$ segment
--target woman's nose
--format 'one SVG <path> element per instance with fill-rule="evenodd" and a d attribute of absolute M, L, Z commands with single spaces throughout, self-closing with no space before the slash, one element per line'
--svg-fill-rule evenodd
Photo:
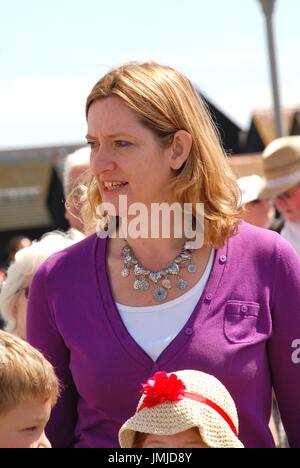
<path fill-rule="evenodd" d="M 96 150 L 91 153 L 90 166 L 91 171 L 93 174 L 97 174 L 105 171 L 109 171 L 114 169 L 115 165 L 115 163 L 108 149 L 103 146 Z"/>

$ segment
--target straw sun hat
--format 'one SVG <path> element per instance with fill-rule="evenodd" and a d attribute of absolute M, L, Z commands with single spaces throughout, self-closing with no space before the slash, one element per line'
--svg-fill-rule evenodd
<path fill-rule="evenodd" d="M 229 393 L 222 383 L 211 375 L 196 370 L 184 370 L 168 374 L 164 372 L 158 372 L 143 385 L 142 396 L 138 404 L 135 415 L 125 422 L 119 432 L 119 440 L 121 448 L 132 448 L 136 432 L 160 435 L 172 435 L 196 427 L 199 431 L 204 443 L 210 447 L 219 448 L 244 448 L 238 437 L 238 416 L 234 402 Z"/>
<path fill-rule="evenodd" d="M 263 193 L 263 196 L 268 197 L 274 197 L 289 190 L 300 183 L 300 136 L 289 136 L 280 138 L 279 138 L 271 142 L 265 149 L 263 153 L 263 166 L 266 183 L 266 187 Z"/>

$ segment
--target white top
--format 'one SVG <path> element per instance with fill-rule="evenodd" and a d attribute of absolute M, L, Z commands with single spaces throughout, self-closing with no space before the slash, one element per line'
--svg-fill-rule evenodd
<path fill-rule="evenodd" d="M 280 233 L 282 237 L 286 239 L 294 248 L 298 254 L 299 256 L 300 254 L 300 223 L 296 223 L 288 221 L 285 221 L 284 226 Z"/>
<path fill-rule="evenodd" d="M 208 263 L 202 276 L 195 286 L 179 297 L 165 303 L 152 306 L 140 307 L 133 307 L 120 304 L 116 304 L 122 320 L 128 331 L 133 338 L 146 353 L 155 361 L 163 351 L 178 334 L 190 317 L 203 292 L 209 277 L 213 263 L 215 250 L 212 249 Z"/>

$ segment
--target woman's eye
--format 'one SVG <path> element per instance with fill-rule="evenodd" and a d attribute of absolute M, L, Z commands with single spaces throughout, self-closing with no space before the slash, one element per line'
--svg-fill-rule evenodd
<path fill-rule="evenodd" d="M 127 141 L 121 140 L 116 140 L 115 143 L 116 146 L 119 147 L 126 147 L 131 145 L 131 143 Z"/>
<path fill-rule="evenodd" d="M 87 142 L 87 143 L 90 147 L 92 150 L 98 147 L 96 146 L 99 146 L 99 144 L 95 142 Z"/>

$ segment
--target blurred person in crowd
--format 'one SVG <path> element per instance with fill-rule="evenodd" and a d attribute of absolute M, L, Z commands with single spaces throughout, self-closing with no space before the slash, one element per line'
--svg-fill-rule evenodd
<path fill-rule="evenodd" d="M 6 272 L 2 270 L 0 270 L 0 290 L 1 292 L 1 288 L 4 281 L 6 277 Z"/>
<path fill-rule="evenodd" d="M 5 272 L 0 270 L 0 292 L 1 294 L 2 285 L 6 276 L 6 273 Z M 5 324 L 5 323 L 1 315 L 1 310 L 0 312 L 0 329 L 4 329 L 3 328 Z"/>
<path fill-rule="evenodd" d="M 96 83 L 87 99 L 86 108 L 91 173 L 83 212 L 86 229 L 93 235 L 46 260 L 33 279 L 28 306 L 28 340 L 50 358 L 63 385 L 62 395 L 51 416 L 46 431 L 54 447 L 118 447 L 118 429 L 135 411 L 140 383 L 159 370 L 170 372 L 185 369 L 199 370 L 213 375 L 225 385 L 234 399 L 239 415 L 239 438 L 245 447 L 275 447 L 269 425 L 273 386 L 291 446 L 300 446 L 300 405 L 299 394 L 300 366 L 295 363 L 293 344 L 300 329 L 300 259 L 288 243 L 276 233 L 240 221 L 240 192 L 210 116 L 196 90 L 185 76 L 173 68 L 152 62 L 140 63 L 133 62 L 111 70 Z M 198 221 L 198 204 L 204 203 L 203 223 L 204 241 L 195 245 L 186 231 L 174 232 L 173 218 L 169 217 L 170 236 L 146 232 L 136 236 L 136 230 L 127 229 L 126 237 L 121 229 L 136 219 L 129 214 L 136 204 L 145 211 L 149 227 L 158 220 L 152 209 L 154 204 L 171 206 L 175 201 L 179 204 L 181 222 L 188 204 L 193 208 L 190 224 Z M 110 231 L 113 221 L 101 207 L 101 201 L 114 207 L 120 223 Z M 119 206 L 121 196 L 126 195 L 128 209 Z M 102 230 L 95 227 L 105 221 Z"/>
<path fill-rule="evenodd" d="M 25 340 L 26 338 L 26 320 L 27 306 L 30 287 L 33 276 L 42 263 L 52 254 L 74 244 L 75 241 L 66 234 L 58 231 L 45 234 L 39 241 L 35 241 L 29 246 L 18 251 L 8 269 L 6 278 L 3 283 L 0 295 L 0 308 L 1 314 L 6 323 L 5 329 Z"/>
<path fill-rule="evenodd" d="M 64 165 L 63 180 L 64 194 L 66 202 L 66 207 L 65 216 L 71 227 L 68 234 L 71 235 L 77 240 L 81 240 L 85 237 L 83 233 L 84 229 L 80 212 L 81 204 L 80 200 L 83 194 L 82 187 L 86 178 L 89 173 L 89 169 L 90 147 L 83 147 L 68 155 L 65 160 Z"/>
<path fill-rule="evenodd" d="M 238 178 L 237 182 L 241 191 L 241 202 L 244 210 L 241 216 L 243 220 L 256 226 L 268 229 L 273 225 L 275 216 L 275 209 L 272 200 L 268 198 L 260 198 L 262 195 L 265 188 L 265 179 L 256 174 L 251 175 Z M 279 446 L 279 437 L 273 415 L 270 421 L 270 428 L 277 447 Z"/>
<path fill-rule="evenodd" d="M 7 261 L 9 265 L 13 260 L 14 260 L 16 252 L 26 247 L 30 246 L 32 241 L 28 238 L 24 236 L 18 235 L 20 236 L 14 236 L 14 237 L 10 239 L 8 246 L 8 252 Z"/>
<path fill-rule="evenodd" d="M 264 191 L 265 196 L 273 197 L 275 200 L 275 205 L 277 210 L 281 216 L 274 225 L 274 229 L 278 232 L 295 248 L 296 252 L 300 255 L 300 136 L 288 136 L 273 140 L 265 149 L 263 153 L 263 165 L 266 187 Z M 280 440 L 280 444 L 283 448 L 288 446 L 287 438 L 282 424 L 277 403 L 275 401 L 275 410 L 274 414 Z"/>
<path fill-rule="evenodd" d="M 258 175 L 254 174 L 253 175 L 242 177 L 237 180 L 237 182 L 241 191 L 241 202 L 244 208 L 244 210 L 241 216 L 244 221 L 259 227 L 266 228 L 270 228 L 274 220 L 275 210 L 271 199 L 265 198 L 261 198 L 261 195 L 265 187 L 264 179 Z"/>
<path fill-rule="evenodd" d="M 31 245 L 31 240 L 24 236 L 18 235 L 20 236 L 15 236 L 11 238 L 8 244 L 7 251 L 7 258 L 1 269 L 0 267 L 0 294 L 7 273 L 6 271 L 11 262 L 13 261 L 17 252 L 22 249 Z M 4 328 L 5 322 L 1 314 L 1 307 L 0 309 L 0 329 Z"/>
<path fill-rule="evenodd" d="M 45 434 L 45 427 L 50 415 L 51 409 L 55 405 L 59 395 L 59 383 L 52 366 L 43 356 L 40 352 L 24 341 L 8 333 L 0 331 L 0 448 L 51 448 L 51 445 Z"/>
<path fill-rule="evenodd" d="M 282 216 L 284 221 L 281 226 L 280 233 L 295 249 L 300 256 L 300 136 L 289 136 L 276 139 L 269 144 L 265 149 L 263 153 L 263 165 L 266 182 L 266 188 L 264 192 L 264 196 L 275 197 L 275 205 L 277 209 Z"/>
<path fill-rule="evenodd" d="M 168 374 L 164 372 L 157 372 L 142 385 L 141 397 L 134 415 L 124 423 L 119 432 L 119 441 L 121 448 L 244 448 L 238 437 L 238 413 L 234 402 L 230 394 L 223 384 L 213 376 L 196 370 L 182 370 Z"/>

